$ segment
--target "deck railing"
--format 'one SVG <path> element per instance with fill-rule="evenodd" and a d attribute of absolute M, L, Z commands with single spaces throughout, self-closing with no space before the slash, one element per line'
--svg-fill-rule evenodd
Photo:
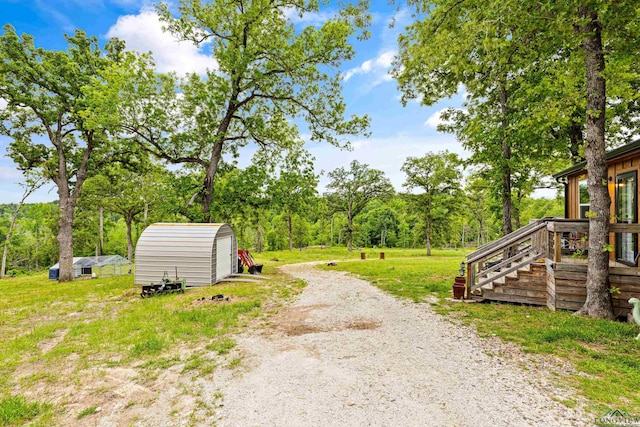
<path fill-rule="evenodd" d="M 527 265 L 536 260 L 546 256 L 548 245 L 546 238 L 548 234 L 547 229 L 547 218 L 535 220 L 526 226 L 519 229 L 508 235 L 480 247 L 466 257 L 467 276 L 467 292 L 472 291 L 501 278 L 514 271 Z"/>
<path fill-rule="evenodd" d="M 496 281 L 509 274 L 532 263 L 540 258 L 547 258 L 556 262 L 562 262 L 563 257 L 572 256 L 579 258 L 586 258 L 588 245 L 588 232 L 589 224 L 587 219 L 571 219 L 546 217 L 536 220 L 508 235 L 480 247 L 466 256 L 467 280 L 467 298 L 470 292 Z M 640 224 L 611 223 L 610 228 L 610 234 L 618 236 L 622 233 L 640 234 Z M 638 257 L 636 252 L 636 263 Z"/>

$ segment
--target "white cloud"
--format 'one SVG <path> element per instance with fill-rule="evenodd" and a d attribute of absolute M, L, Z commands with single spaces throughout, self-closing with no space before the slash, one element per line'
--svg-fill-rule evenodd
<path fill-rule="evenodd" d="M 437 129 L 439 125 L 445 124 L 449 123 L 443 119 L 442 114 L 450 108 L 444 108 L 439 110 L 434 113 L 425 121 L 424 126 L 434 129 Z M 467 113 L 467 110 L 463 108 L 459 108 L 458 110 L 464 113 Z"/>
<path fill-rule="evenodd" d="M 382 170 L 398 191 L 402 191 L 402 185 L 407 177 L 400 169 L 408 156 L 422 156 L 429 152 L 438 152 L 446 149 L 467 158 L 469 154 L 456 139 L 453 135 L 446 134 L 430 133 L 418 136 L 405 133 L 399 133 L 391 136 L 357 139 L 352 142 L 352 151 L 343 151 L 328 144 L 307 144 L 306 147 L 316 159 L 315 168 L 317 173 L 322 170 L 328 172 L 342 166 L 348 169 L 352 160 L 367 164 L 373 168 Z M 319 189 L 320 193 L 325 192 L 328 181 L 326 174 L 320 178 Z"/>
<path fill-rule="evenodd" d="M 144 9 L 137 15 L 127 15 L 119 17 L 116 23 L 107 31 L 107 37 L 117 37 L 125 41 L 129 49 L 144 52 L 152 51 L 157 71 L 162 72 L 175 71 L 178 75 L 182 76 L 192 71 L 203 75 L 207 69 L 213 70 L 217 68 L 217 63 L 213 57 L 203 52 L 203 48 L 199 48 L 189 41 L 178 41 L 170 32 L 163 32 L 159 16 L 153 11 Z"/>
<path fill-rule="evenodd" d="M 445 108 L 440 110 L 439 110 L 434 113 L 425 121 L 424 125 L 431 128 L 436 129 L 440 125 L 445 123 L 446 122 L 442 119 L 442 115 L 447 109 Z"/>
<path fill-rule="evenodd" d="M 284 9 L 284 14 L 286 18 L 295 24 L 299 23 L 316 26 L 320 26 L 331 19 L 334 15 L 332 13 L 324 11 L 322 12 L 311 12 L 303 13 L 302 16 L 299 13 L 295 8 L 288 7 Z"/>
<path fill-rule="evenodd" d="M 2 110 L 6 108 L 7 106 L 7 100 L 4 99 L 0 97 L 0 110 Z"/>
<path fill-rule="evenodd" d="M 364 61 L 360 66 L 347 70 L 343 76 L 343 80 L 347 81 L 356 75 L 363 74 L 373 74 L 382 81 L 387 81 L 391 80 L 391 76 L 387 73 L 397 52 L 393 50 L 387 50 L 379 54 L 376 58 Z"/>

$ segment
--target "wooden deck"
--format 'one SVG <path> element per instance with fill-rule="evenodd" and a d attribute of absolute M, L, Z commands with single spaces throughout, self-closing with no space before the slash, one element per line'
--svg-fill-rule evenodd
<path fill-rule="evenodd" d="M 573 258 L 567 254 L 567 233 L 584 233 L 588 224 L 584 221 L 575 221 L 563 219 L 546 218 L 536 221 L 510 235 L 482 247 L 467 256 L 467 298 L 528 304 L 546 306 L 552 310 L 577 310 L 583 305 L 586 298 L 587 260 Z M 623 265 L 612 260 L 609 269 L 609 278 L 612 291 L 614 311 L 615 316 L 626 316 L 631 310 L 631 305 L 627 302 L 630 297 L 640 297 L 640 268 Z M 611 224 L 611 232 L 640 232 L 640 226 L 633 224 L 633 231 L 627 223 L 619 230 L 618 224 Z"/>

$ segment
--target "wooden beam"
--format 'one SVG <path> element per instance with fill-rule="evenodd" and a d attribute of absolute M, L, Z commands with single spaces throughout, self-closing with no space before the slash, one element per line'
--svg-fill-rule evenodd
<path fill-rule="evenodd" d="M 557 232 L 554 232 L 554 260 L 559 263 L 562 259 L 561 235 L 562 234 L 556 231 Z"/>

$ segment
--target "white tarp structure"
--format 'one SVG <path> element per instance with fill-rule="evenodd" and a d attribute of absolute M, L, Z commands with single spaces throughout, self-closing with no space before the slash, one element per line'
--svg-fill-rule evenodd
<path fill-rule="evenodd" d="M 107 277 L 127 274 L 131 274 L 132 263 L 127 259 L 119 255 L 106 255 L 102 256 L 78 257 L 73 258 L 74 277 L 78 277 L 82 275 L 91 275 L 94 277 Z M 58 279 L 59 273 L 59 263 L 49 268 L 49 279 Z"/>
<path fill-rule="evenodd" d="M 176 271 L 179 279 L 186 279 L 186 286 L 205 286 L 213 284 L 226 277 L 237 272 L 237 241 L 233 229 L 227 224 L 155 223 L 146 228 L 138 240 L 135 252 L 135 284 L 144 284 L 159 283 L 166 272 L 170 278 L 175 279 Z"/>

